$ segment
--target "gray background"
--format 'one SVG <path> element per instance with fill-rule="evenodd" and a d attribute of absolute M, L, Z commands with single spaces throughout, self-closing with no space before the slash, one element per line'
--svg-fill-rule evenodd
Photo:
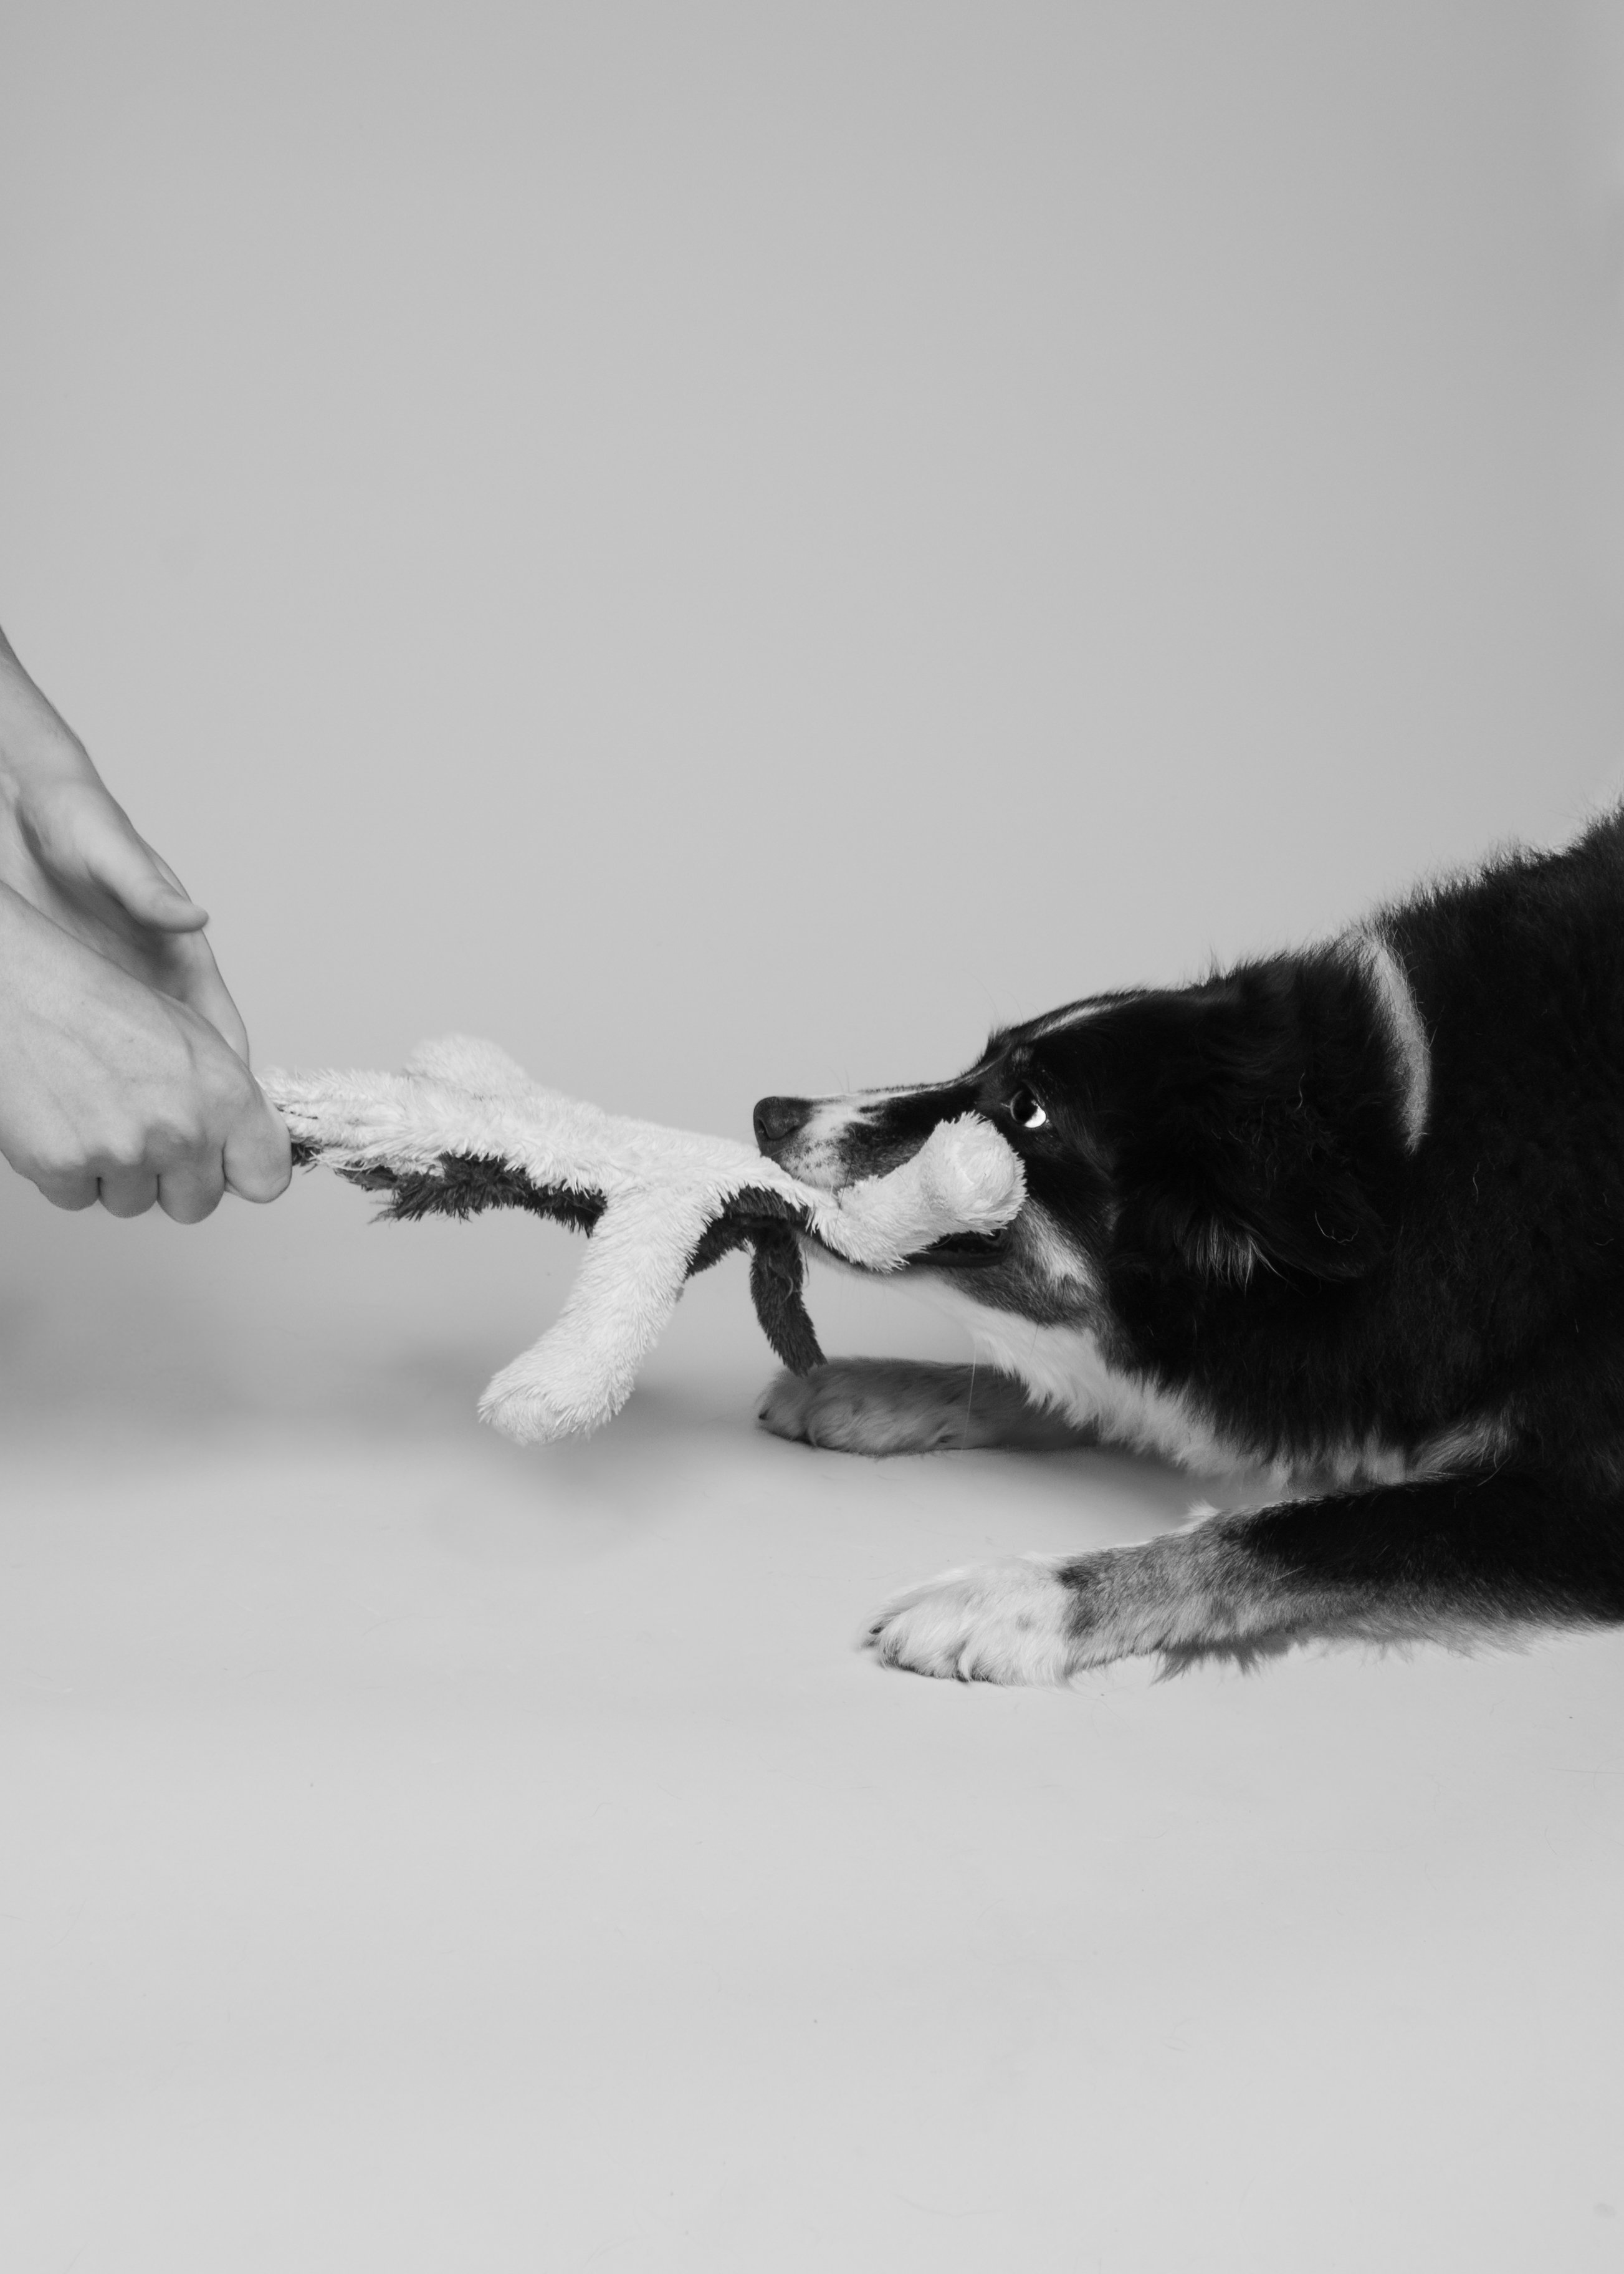
<path fill-rule="evenodd" d="M 1621 757 L 1619 102 L 1611 10 L 1403 6 L 11 8 L 0 96 L 0 271 L 5 279 L 0 618 L 150 836 L 215 915 L 216 948 L 266 1062 L 394 1065 L 420 1036 L 486 1030 L 557 1086 L 654 1117 L 743 1133 L 756 1095 L 936 1076 L 968 1060 L 992 1021 L 1327 928 L 1429 864 L 1472 857 L 1505 835 L 1560 836 Z M 8 1192 L 5 1235 L 49 1276 L 67 1260 L 109 1299 L 211 1314 L 210 1363 L 252 1286 L 375 1273 L 356 1212 L 307 1200 L 179 1241 L 163 1226 L 67 1225 Z M 413 1286 L 468 1269 L 441 1243 Z"/>
<path fill-rule="evenodd" d="M 444 1028 L 489 1032 L 552 1083 L 625 1110 L 743 1135 L 756 1096 L 949 1073 L 999 1019 L 1327 930 L 1427 867 L 1568 832 L 1621 757 L 1623 117 L 1618 10 L 1564 4 L 917 6 L 0 6 L 0 619 L 144 829 L 202 900 L 262 1062 L 387 1065 Z M 762 1351 L 735 1264 L 695 1289 L 627 1417 L 592 1446 L 520 1456 L 472 1429 L 474 1392 L 556 1307 L 573 1251 L 530 1224 L 374 1231 L 357 1197 L 312 1177 L 267 1212 L 229 1205 L 203 1230 L 64 1216 L 0 1180 L 7 1716 L 5 2255 L 15 2268 L 971 2266 L 1602 2265 L 1624 2203 L 1613 2067 L 1620 1654 L 1607 1639 L 1525 1661 L 1308 1662 L 1155 1691 L 1132 1668 L 1073 1699 L 956 1694 L 873 1674 L 846 1645 L 888 1588 L 966 1556 L 1136 1536 L 1182 1517 L 1191 1487 L 1125 1462 L 822 1463 L 748 1433 Z M 831 1346 L 952 1347 L 907 1307 L 823 1286 L 815 1308 Z"/>
<path fill-rule="evenodd" d="M 556 1086 L 656 1118 L 743 1133 L 756 1095 L 936 1076 L 966 1062 L 995 1020 L 1326 929 L 1421 870 L 1515 836 L 1560 837 L 1620 759 L 1624 253 L 1614 9 L 1398 6 L 10 8 L 0 82 L 1 620 L 149 835 L 214 914 L 216 947 L 264 1062 L 388 1065 L 439 1030 L 488 1031 Z M 166 1225 L 67 1224 L 8 1191 L 4 1238 L 49 1281 L 71 1269 L 101 1303 L 209 1321 L 187 1365 L 239 1374 L 241 1313 L 306 1285 L 361 1335 L 380 1264 L 354 1209 L 311 1198 L 179 1241 Z M 450 1272 L 494 1279 L 444 1299 L 470 1336 L 507 1282 L 512 1237 L 412 1259 L 417 1304 Z"/>

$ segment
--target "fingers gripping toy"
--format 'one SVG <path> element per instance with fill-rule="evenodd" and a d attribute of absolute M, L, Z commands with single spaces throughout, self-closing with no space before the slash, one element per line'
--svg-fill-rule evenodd
<path fill-rule="evenodd" d="M 617 1116 L 536 1085 L 495 1045 L 454 1036 L 417 1050 L 402 1073 L 268 1073 L 262 1087 L 289 1123 L 297 1160 L 323 1162 L 351 1182 L 386 1195 L 382 1216 L 407 1221 L 438 1213 L 462 1218 L 492 1207 L 522 1208 L 589 1233 L 589 1249 L 559 1319 L 539 1342 L 493 1377 L 480 1402 L 481 1417 L 519 1442 L 548 1441 L 596 1427 L 620 1409 L 689 1277 L 742 1246 L 752 1250 L 751 1289 L 761 1325 L 779 1358 L 799 1374 L 822 1361 L 803 1297 L 803 1239 L 868 1271 L 891 1272 L 945 1238 L 996 1234 L 1014 1219 L 1026 1193 L 1020 1160 L 990 1124 L 974 1113 L 936 1128 L 921 1151 L 890 1174 L 855 1184 L 837 1196 L 803 1184 L 745 1145 Z"/>

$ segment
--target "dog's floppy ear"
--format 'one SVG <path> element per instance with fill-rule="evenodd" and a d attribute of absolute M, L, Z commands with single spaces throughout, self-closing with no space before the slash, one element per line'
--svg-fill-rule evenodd
<path fill-rule="evenodd" d="M 1243 1283 L 1259 1270 L 1348 1281 L 1368 1272 L 1387 1250 L 1388 1210 L 1382 1205 L 1396 1158 L 1392 1065 L 1359 975 L 1327 954 L 1247 967 L 1199 989 L 1141 1000 L 1130 1109 L 1120 1124 L 1117 1166 L 1124 1215 L 1118 1228 L 1149 1261 L 1187 1268 L 1206 1277 Z"/>

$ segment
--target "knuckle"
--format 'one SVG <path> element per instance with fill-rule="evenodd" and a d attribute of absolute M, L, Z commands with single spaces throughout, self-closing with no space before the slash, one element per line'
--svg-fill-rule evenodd
<path fill-rule="evenodd" d="M 87 1156 L 86 1165 L 88 1171 L 98 1178 L 118 1178 L 136 1172 L 144 1165 L 147 1150 L 144 1133 L 121 1133 L 105 1138 Z"/>
<path fill-rule="evenodd" d="M 76 1195 L 86 1193 L 93 1200 L 95 1193 L 95 1172 L 81 1149 L 66 1144 L 55 1145 L 38 1143 L 14 1144 L 6 1148 L 5 1157 L 18 1174 L 36 1186 L 55 1205 L 75 1207 L 85 1204 Z"/>
<path fill-rule="evenodd" d="M 210 1139 L 201 1118 L 175 1114 L 155 1126 L 147 1133 L 145 1153 L 161 1170 L 192 1162 L 209 1149 Z"/>

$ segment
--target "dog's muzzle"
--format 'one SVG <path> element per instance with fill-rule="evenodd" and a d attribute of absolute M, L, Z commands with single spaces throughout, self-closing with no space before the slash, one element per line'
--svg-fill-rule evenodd
<path fill-rule="evenodd" d="M 770 1096 L 758 1101 L 752 1112 L 753 1128 L 759 1150 L 771 1157 L 776 1157 L 776 1148 L 805 1128 L 813 1117 L 815 1107 L 813 1101 L 790 1097 Z"/>

